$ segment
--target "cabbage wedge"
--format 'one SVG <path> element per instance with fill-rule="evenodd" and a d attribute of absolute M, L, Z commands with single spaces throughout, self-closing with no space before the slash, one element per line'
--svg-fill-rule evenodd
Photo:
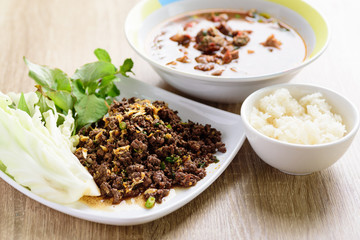
<path fill-rule="evenodd" d="M 28 112 L 21 110 L 19 105 L 21 101 L 20 94 L 11 93 L 7 95 L 0 93 L 0 165 L 6 166 L 5 173 L 13 177 L 15 181 L 23 186 L 27 187 L 36 194 L 48 200 L 59 203 L 64 204 L 75 202 L 84 195 L 97 196 L 101 194 L 92 177 L 88 172 L 81 164 L 72 152 L 74 149 L 74 137 L 70 137 L 74 127 L 74 120 L 70 111 L 66 116 L 61 115 L 64 119 L 63 123 L 59 126 L 56 125 L 60 114 L 56 112 L 55 106 L 51 100 L 45 100 L 49 108 L 46 112 L 41 113 L 40 107 L 35 104 L 39 102 L 39 99 L 35 92 L 24 94 Z"/>

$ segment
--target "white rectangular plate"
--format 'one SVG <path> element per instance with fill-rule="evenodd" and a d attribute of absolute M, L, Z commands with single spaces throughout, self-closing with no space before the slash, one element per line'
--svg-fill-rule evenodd
<path fill-rule="evenodd" d="M 39 202 L 53 209 L 75 217 L 95 222 L 114 225 L 132 225 L 145 223 L 157 219 L 170 213 L 178 209 L 196 197 L 214 182 L 228 166 L 235 156 L 245 140 L 245 135 L 240 115 L 234 114 L 205 105 L 182 97 L 161 89 L 131 78 L 122 78 L 117 85 L 121 92 L 119 99 L 134 97 L 149 99 L 153 101 L 160 100 L 167 102 L 170 108 L 178 111 L 183 121 L 189 120 L 203 124 L 210 124 L 222 133 L 222 139 L 225 144 L 227 149 L 226 153 L 218 153 L 217 156 L 220 161 L 206 168 L 207 176 L 191 188 L 171 190 L 169 196 L 165 198 L 161 204 L 157 204 L 151 209 L 147 209 L 135 203 L 127 203 L 130 201 L 124 201 L 120 204 L 101 208 L 93 208 L 79 201 L 70 205 L 63 205 L 51 202 L 40 197 L 23 187 L 17 183 L 0 170 L 0 177 L 16 189 L 34 200 Z"/>

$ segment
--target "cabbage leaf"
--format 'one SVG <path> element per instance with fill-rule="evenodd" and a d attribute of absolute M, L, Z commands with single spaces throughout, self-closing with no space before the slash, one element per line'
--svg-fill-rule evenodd
<path fill-rule="evenodd" d="M 64 119 L 63 123 L 57 127 L 57 121 L 60 114 L 56 112 L 55 105 L 51 100 L 47 100 L 47 104 L 49 109 L 45 112 L 41 113 L 38 105 L 39 99 L 36 93 L 31 93 L 23 94 L 30 114 L 16 107 L 20 101 L 21 95 L 12 93 L 6 95 L 0 92 L 0 162 L 1 170 L 14 178 L 16 182 L 30 189 L 36 194 L 48 200 L 55 202 L 64 204 L 76 201 L 84 195 L 97 196 L 101 194 L 92 177 L 88 172 L 81 164 L 72 152 L 75 148 L 76 136 L 71 137 L 74 127 L 74 120 L 70 109 L 66 116 L 62 115 Z"/>

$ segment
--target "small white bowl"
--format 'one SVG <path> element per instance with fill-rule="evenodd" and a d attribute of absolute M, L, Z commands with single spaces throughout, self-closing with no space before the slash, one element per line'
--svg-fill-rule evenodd
<path fill-rule="evenodd" d="M 247 138 L 255 152 L 263 161 L 285 173 L 296 175 L 304 175 L 324 169 L 332 165 L 346 152 L 358 130 L 360 120 L 358 111 L 354 104 L 339 94 L 331 90 L 319 86 L 300 84 L 279 84 L 258 90 L 246 98 L 241 107 L 241 115 L 244 125 Z M 275 90 L 281 88 L 286 88 L 294 98 L 299 99 L 303 96 L 313 93 L 318 92 L 322 93 L 327 102 L 332 106 L 332 112 L 339 114 L 342 118 L 347 130 L 346 135 L 340 139 L 329 143 L 313 145 L 308 145 L 294 144 L 280 141 L 269 137 L 261 133 L 249 124 L 249 117 L 254 105 L 261 98 L 270 94 Z"/>
<path fill-rule="evenodd" d="M 258 89 L 271 85 L 287 82 L 305 66 L 313 61 L 323 53 L 328 44 L 330 34 L 328 25 L 324 17 L 316 8 L 306 1 L 302 0 L 283 1 L 273 0 L 187 0 L 143 0 L 136 5 L 128 14 L 125 24 L 125 34 L 128 41 L 132 48 L 153 67 L 156 72 L 166 81 L 174 87 L 192 96 L 212 101 L 231 103 L 243 101 L 249 94 Z M 146 51 L 146 45 L 149 35 L 154 28 L 168 19 L 183 13 L 204 9 L 239 9 L 248 10 L 254 8 L 261 12 L 265 12 L 282 21 L 288 24 L 300 34 L 305 42 L 307 47 L 306 59 L 301 63 L 285 70 L 262 75 L 228 77 L 224 76 L 219 77 L 203 75 L 200 73 L 190 73 L 181 71 L 161 64 L 152 59 Z"/>

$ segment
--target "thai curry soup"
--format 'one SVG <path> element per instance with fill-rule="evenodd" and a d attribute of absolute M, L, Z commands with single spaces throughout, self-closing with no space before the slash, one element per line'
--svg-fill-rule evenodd
<path fill-rule="evenodd" d="M 152 59 L 166 66 L 186 72 L 216 76 L 235 76 L 240 77 L 266 75 L 291 68 L 301 63 L 306 57 L 306 45 L 299 34 L 289 26 L 265 13 L 260 13 L 253 9 L 248 11 L 216 10 L 208 10 L 192 12 L 170 19 L 156 27 L 150 34 L 147 40 L 147 50 Z"/>

